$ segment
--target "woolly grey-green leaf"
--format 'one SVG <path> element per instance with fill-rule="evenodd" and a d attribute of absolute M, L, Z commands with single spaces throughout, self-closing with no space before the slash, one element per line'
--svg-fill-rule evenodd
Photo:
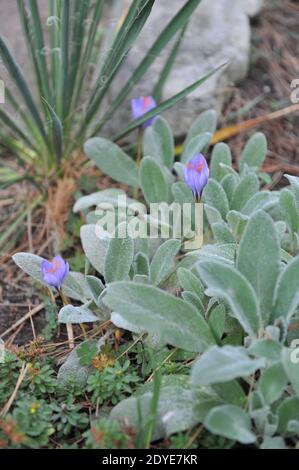
<path fill-rule="evenodd" d="M 202 302 L 204 298 L 204 287 L 202 283 L 199 278 L 188 269 L 181 267 L 177 270 L 178 279 L 180 284 L 180 285 L 183 289 L 183 290 L 192 292 L 199 297 Z"/>
<path fill-rule="evenodd" d="M 213 135 L 216 130 L 217 122 L 217 113 L 213 110 L 208 110 L 201 113 L 195 120 L 191 126 L 188 132 L 186 139 L 185 144 L 189 141 L 196 136 L 205 132 L 208 132 Z"/>
<path fill-rule="evenodd" d="M 150 268 L 151 276 L 151 280 L 153 284 L 158 285 L 162 283 L 169 274 L 173 271 L 175 264 L 175 258 L 179 251 L 181 246 L 181 240 L 172 239 L 164 242 L 157 250 L 152 260 Z"/>
<path fill-rule="evenodd" d="M 260 313 L 256 295 L 252 287 L 245 277 L 232 266 L 222 262 L 209 260 L 211 261 L 201 261 L 198 265 L 198 270 L 203 280 L 208 288 L 207 294 L 225 299 L 228 302 L 233 314 L 247 333 L 251 335 L 257 335 L 260 327 Z"/>
<path fill-rule="evenodd" d="M 105 260 L 104 275 L 106 283 L 117 281 L 126 280 L 133 262 L 134 252 L 134 243 L 133 239 L 128 236 L 122 238 L 118 236 L 110 240 Z M 125 226 L 125 223 L 120 225 Z"/>
<path fill-rule="evenodd" d="M 249 216 L 258 210 L 262 210 L 267 211 L 277 205 L 279 201 L 279 193 L 274 191 L 268 191 L 264 191 L 258 192 L 251 197 L 242 208 L 241 211 L 244 214 Z"/>
<path fill-rule="evenodd" d="M 101 171 L 109 176 L 116 181 L 135 187 L 139 187 L 138 171 L 136 163 L 117 145 L 109 140 L 99 137 L 95 137 L 90 139 L 85 143 L 84 148 L 85 153 L 89 159 L 93 161 Z"/>
<path fill-rule="evenodd" d="M 241 179 L 239 183 L 236 187 L 233 194 L 231 204 L 231 210 L 241 211 L 246 204 L 251 198 L 251 197 L 255 195 L 259 189 L 259 184 L 258 177 L 253 173 L 249 173 Z"/>
<path fill-rule="evenodd" d="M 203 304 L 201 300 L 194 292 L 189 291 L 185 291 L 183 292 L 182 293 L 182 298 L 187 302 L 188 302 L 194 306 L 197 309 L 198 313 L 199 311 L 203 316 L 205 311 Z"/>
<path fill-rule="evenodd" d="M 204 246 L 199 250 L 192 253 L 197 256 L 198 260 L 203 261 L 221 261 L 222 263 L 226 263 L 230 265 L 234 264 L 236 253 L 236 244 L 231 243 L 227 244 L 213 244 Z"/>
<path fill-rule="evenodd" d="M 156 418 L 154 422 L 152 437 L 152 442 L 169 436 L 174 433 L 182 432 L 194 426 L 198 421 L 193 412 L 193 405 L 192 392 L 190 388 L 179 386 L 181 385 L 165 385 L 161 390 L 159 397 Z M 138 396 L 133 396 L 122 401 L 113 408 L 110 415 L 110 419 L 116 419 L 122 422 L 125 420 L 127 424 L 138 432 L 143 432 L 140 426 L 141 422 L 146 422 L 150 413 L 151 407 L 151 402 L 153 395 L 152 391 L 148 391 Z"/>
<path fill-rule="evenodd" d="M 229 211 L 227 215 L 227 220 L 230 227 L 235 237 L 241 237 L 247 224 L 249 217 L 239 212 L 235 211 Z"/>
<path fill-rule="evenodd" d="M 192 305 L 161 290 L 155 287 L 131 282 L 117 282 L 109 285 L 105 291 L 102 299 L 105 304 L 114 311 L 119 313 L 126 321 L 151 334 L 159 335 L 162 342 L 166 343 L 179 347 L 188 351 L 199 352 L 203 351 L 209 344 L 213 344 L 214 340 L 207 324 L 200 314 L 196 310 Z"/>
<path fill-rule="evenodd" d="M 250 167 L 257 168 L 257 169 L 261 167 L 265 159 L 267 151 L 267 141 L 265 135 L 259 132 L 253 135 L 248 141 L 241 155 L 239 165 L 241 170 L 245 169 L 244 168 L 245 164 Z"/>
<path fill-rule="evenodd" d="M 213 179 L 210 179 L 208 183 L 204 189 L 202 198 L 203 202 L 217 209 L 221 215 L 224 220 L 229 210 L 229 203 L 225 192 L 223 188 L 220 183 Z"/>
<path fill-rule="evenodd" d="M 289 181 L 291 186 L 291 190 L 293 193 L 295 197 L 297 210 L 298 214 L 299 212 L 299 177 L 286 174 L 284 175 Z"/>
<path fill-rule="evenodd" d="M 188 141 L 184 147 L 184 149 L 180 159 L 181 163 L 186 164 L 192 158 L 197 154 L 203 152 L 207 147 L 210 143 L 212 135 L 211 133 L 205 132 L 198 135 L 197 135 Z"/>
<path fill-rule="evenodd" d="M 265 404 L 270 405 L 274 402 L 280 398 L 287 384 L 287 378 L 282 366 L 281 363 L 277 362 L 269 367 L 263 372 L 259 381 L 259 390 L 263 397 Z"/>
<path fill-rule="evenodd" d="M 230 149 L 228 145 L 224 143 L 220 142 L 215 145 L 212 152 L 210 166 L 210 177 L 215 179 L 220 182 L 226 174 L 225 170 L 220 165 L 220 163 L 231 166 L 232 162 L 232 157 Z"/>
<path fill-rule="evenodd" d="M 210 226 L 214 223 L 222 222 L 222 217 L 219 211 L 219 210 L 214 207 L 209 205 L 210 204 L 205 203 L 204 206 L 204 212 L 207 218 L 208 222 Z"/>
<path fill-rule="evenodd" d="M 212 224 L 211 227 L 212 231 L 215 239 L 217 243 L 235 243 L 235 240 L 230 230 L 228 225 L 223 221 Z"/>
<path fill-rule="evenodd" d="M 299 398 L 299 385 L 298 362 L 298 357 L 297 359 L 298 354 L 293 350 L 295 349 L 283 348 L 281 354 L 281 359 L 284 371 L 288 379 L 288 380 L 291 384 L 294 391 L 298 398 Z"/>
<path fill-rule="evenodd" d="M 134 273 L 140 275 L 149 276 L 150 274 L 150 268 L 148 256 L 145 253 L 139 252 L 135 255 L 133 264 L 134 266 Z"/>
<path fill-rule="evenodd" d="M 299 231 L 299 214 L 297 208 L 295 196 L 289 189 L 285 188 L 280 193 L 280 197 L 279 201 L 281 214 L 287 225 L 291 235 Z"/>
<path fill-rule="evenodd" d="M 175 153 L 174 138 L 171 130 L 166 120 L 159 115 L 154 123 L 154 124 L 146 129 L 143 141 L 143 152 L 144 156 L 150 156 L 156 159 L 157 162 L 169 168 L 172 166 L 174 158 Z"/>
<path fill-rule="evenodd" d="M 273 320 L 280 317 L 284 317 L 289 322 L 299 304 L 299 290 L 298 286 L 299 272 L 299 256 L 297 256 L 282 270 L 277 280 L 277 283 L 275 288 L 274 299 Z"/>
<path fill-rule="evenodd" d="M 278 420 L 278 427 L 277 431 L 283 435 L 288 431 L 288 425 L 291 420 L 299 420 L 299 399 L 294 396 L 290 396 L 282 401 L 279 406 L 277 410 Z"/>
<path fill-rule="evenodd" d="M 221 184 L 226 194 L 229 204 L 231 204 L 232 199 L 234 191 L 238 184 L 240 180 L 239 176 L 232 174 L 226 174 L 221 181 Z"/>
<path fill-rule="evenodd" d="M 280 360 L 281 348 L 281 344 L 273 339 L 269 338 L 261 338 L 263 339 L 254 340 L 248 349 L 249 353 L 257 357 L 261 357 L 266 359 L 270 362 L 276 362 Z"/>
<path fill-rule="evenodd" d="M 244 444 L 250 444 L 256 442 L 256 437 L 252 432 L 250 419 L 247 413 L 240 408 L 233 405 L 222 405 L 212 409 L 208 414 L 204 422 L 205 427 L 211 432 Z"/>
<path fill-rule="evenodd" d="M 193 386 L 205 386 L 218 383 L 227 382 L 236 378 L 242 377 L 246 377 L 251 375 L 261 368 L 265 366 L 265 361 L 262 359 L 251 359 L 244 348 L 227 345 L 223 347 L 213 346 L 206 350 L 193 366 L 191 376 Z"/>
<path fill-rule="evenodd" d="M 215 337 L 220 341 L 222 337 L 225 330 L 225 321 L 226 313 L 224 304 L 220 304 L 213 308 L 209 316 L 208 322 L 211 329 Z"/>
<path fill-rule="evenodd" d="M 91 264 L 100 274 L 104 274 L 106 253 L 108 249 L 110 239 L 108 238 L 103 239 L 98 237 L 96 233 L 96 225 L 88 224 L 81 227 L 80 233 L 81 237 L 81 241 L 83 248 L 85 254 Z"/>
<path fill-rule="evenodd" d="M 267 322 L 270 317 L 272 309 L 274 295 L 274 291 L 280 267 L 280 248 L 276 230 L 273 221 L 269 215 L 261 210 L 252 215 L 249 220 L 241 240 L 238 253 L 237 266 L 240 272 L 244 275 L 256 292 L 260 307 L 262 318 Z"/>
<path fill-rule="evenodd" d="M 81 306 L 75 307 L 71 305 L 66 305 L 61 309 L 59 313 L 58 318 L 59 323 L 72 323 L 74 324 L 89 323 L 101 320 L 92 311 L 85 306 Z"/>
<path fill-rule="evenodd" d="M 163 201 L 168 202 L 169 196 L 169 190 L 168 183 L 164 174 L 159 164 L 151 157 L 146 157 L 142 159 L 140 167 L 140 182 L 143 193 L 146 200 L 148 204 L 153 203 L 158 203 Z"/>
<path fill-rule="evenodd" d="M 171 187 L 171 191 L 175 201 L 181 204 L 186 203 L 193 203 L 194 201 L 194 196 L 192 192 L 191 188 L 188 187 L 185 182 L 179 181 L 174 183 L 173 183 Z"/>
<path fill-rule="evenodd" d="M 123 196 L 126 194 L 123 190 L 115 188 L 110 188 L 105 190 L 96 192 L 86 196 L 79 198 L 74 205 L 73 210 L 75 213 L 84 210 L 102 203 L 108 203 L 114 206 L 118 203 L 118 196 Z"/>

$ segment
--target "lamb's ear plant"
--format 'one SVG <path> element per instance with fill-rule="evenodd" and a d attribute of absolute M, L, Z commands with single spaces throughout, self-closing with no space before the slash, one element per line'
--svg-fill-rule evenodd
<path fill-rule="evenodd" d="M 266 152 L 266 142 L 262 133 L 251 136 L 241 156 L 238 168 L 233 167 L 229 147 L 221 142 L 212 149 L 209 181 L 205 158 L 216 123 L 214 112 L 206 112 L 198 118 L 187 135 L 180 161 L 176 161 L 171 130 L 164 119 L 158 118 L 144 133 L 142 157 L 138 165 L 114 143 L 101 138 L 93 138 L 85 144 L 86 154 L 99 168 L 120 183 L 126 183 L 129 188 L 128 198 L 123 190 L 110 189 L 79 198 L 73 209 L 87 219 L 81 230 L 82 246 L 91 268 L 84 274 L 70 273 L 61 287 L 69 296 L 82 301 L 82 306 L 69 305 L 62 308 L 59 314 L 59 322 L 105 322 L 109 318 L 114 327 L 130 331 L 135 342 L 149 345 L 157 352 L 164 348 L 170 348 L 170 356 L 177 353 L 188 357 L 189 373 L 185 362 L 182 374 L 164 374 L 161 380 L 147 384 L 114 406 L 109 416 L 111 422 L 127 423 L 143 438 L 142 445 L 201 425 L 208 436 L 221 437 L 227 445 L 247 445 L 263 448 L 296 447 L 299 433 L 299 405 L 298 355 L 293 342 L 298 338 L 299 298 L 298 292 L 299 260 L 297 249 L 298 195 L 299 179 L 288 176 L 291 186 L 280 191 L 261 190 L 264 179 L 261 168 Z M 172 228 L 171 223 L 159 220 L 149 212 L 151 203 L 158 203 L 164 208 L 175 202 L 193 204 L 200 198 L 204 205 L 204 246 L 185 252 L 185 236 L 172 236 L 155 239 L 130 236 L 130 223 L 136 220 L 146 228 Z M 72 374 L 83 386 L 90 378 L 90 367 L 80 363 L 80 355 L 75 348 L 59 372 L 60 381 Z M 14 259 L 26 272 L 40 280 L 40 259 L 28 254 L 17 254 Z M 93 345 L 91 340 L 85 348 L 101 351 L 104 341 Z M 116 172 L 112 163 L 117 155 L 123 171 Z M 147 418 L 150 414 L 156 418 L 148 422 Z M 88 211 L 97 205 L 97 211 Z M 105 218 L 105 228 L 100 222 Z"/>

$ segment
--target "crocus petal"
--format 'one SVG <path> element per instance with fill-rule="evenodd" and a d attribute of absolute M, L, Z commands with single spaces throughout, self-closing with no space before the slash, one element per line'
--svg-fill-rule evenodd
<path fill-rule="evenodd" d="M 200 197 L 201 194 L 208 181 L 209 175 L 209 169 L 205 157 L 201 154 L 196 154 L 187 164 L 184 169 L 184 176 L 185 182 L 191 189 L 196 197 Z"/>
<path fill-rule="evenodd" d="M 52 262 L 46 261 L 48 260 L 43 260 L 41 264 L 41 271 L 43 279 L 46 283 L 53 287 L 57 288 L 61 286 L 65 278 L 69 272 L 69 264 L 64 261 L 62 257 L 58 255 L 59 256 L 55 256 Z"/>
<path fill-rule="evenodd" d="M 158 105 L 152 96 L 141 96 L 141 97 L 133 99 L 131 100 L 132 115 L 134 119 L 138 119 L 149 111 L 153 109 Z M 143 123 L 142 127 L 145 128 L 151 125 L 152 125 L 156 118 L 155 117 L 148 120 Z"/>
<path fill-rule="evenodd" d="M 56 275 L 49 273 L 45 273 L 47 274 L 44 274 L 43 278 L 46 283 L 51 286 L 54 287 L 58 288 L 60 285 L 60 281 L 57 277 Z"/>
<path fill-rule="evenodd" d="M 47 260 L 43 260 L 41 266 L 42 275 L 43 274 L 45 274 L 48 269 L 49 271 L 52 267 L 52 264 Z"/>

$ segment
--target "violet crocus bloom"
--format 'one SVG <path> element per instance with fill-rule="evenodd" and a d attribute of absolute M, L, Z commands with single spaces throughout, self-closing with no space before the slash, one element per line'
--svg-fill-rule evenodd
<path fill-rule="evenodd" d="M 209 175 L 209 170 L 207 162 L 205 158 L 202 154 L 197 154 L 185 165 L 184 172 L 184 176 L 185 182 L 191 189 L 196 198 L 199 199 L 202 193 L 202 192 L 208 181 Z"/>
<path fill-rule="evenodd" d="M 138 119 L 149 111 L 153 109 L 158 105 L 152 96 L 141 96 L 141 97 L 133 99 L 131 101 L 132 114 L 134 119 Z M 156 118 L 154 116 L 153 118 L 149 119 L 143 123 L 142 127 L 145 128 L 153 124 Z"/>
<path fill-rule="evenodd" d="M 60 288 L 63 282 L 69 271 L 69 264 L 63 260 L 61 256 L 55 256 L 52 262 L 46 261 L 48 260 L 43 260 L 41 264 L 41 271 L 43 279 L 47 284 L 53 287 Z"/>

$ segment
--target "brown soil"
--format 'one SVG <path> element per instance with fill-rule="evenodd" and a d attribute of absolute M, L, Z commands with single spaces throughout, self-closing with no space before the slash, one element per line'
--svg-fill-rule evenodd
<path fill-rule="evenodd" d="M 299 17 L 299 6 L 298 2 L 286 0 L 268 2 L 269 7 L 262 12 L 252 23 L 252 42 L 251 65 L 248 78 L 234 91 L 233 97 L 224 110 L 221 127 L 244 120 L 267 114 L 292 104 L 290 100 L 291 90 L 290 85 L 293 79 L 299 78 L 299 35 L 298 31 Z M 284 163 L 299 164 L 298 128 L 299 124 L 299 112 L 285 118 L 272 121 L 259 126 L 253 130 L 260 130 L 266 134 L 268 141 L 268 162 L 279 164 Z M 237 137 L 230 139 L 229 143 L 236 157 L 238 157 L 248 137 L 248 133 L 241 133 Z"/>

